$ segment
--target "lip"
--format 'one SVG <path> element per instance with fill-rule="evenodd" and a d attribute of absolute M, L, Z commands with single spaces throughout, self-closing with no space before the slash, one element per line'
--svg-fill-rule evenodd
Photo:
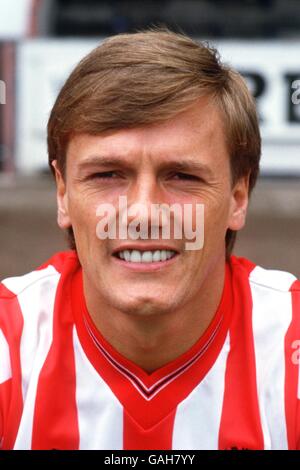
<path fill-rule="evenodd" d="M 162 270 L 162 269 L 167 268 L 173 264 L 177 259 L 180 253 L 176 252 L 176 255 L 169 259 L 168 260 L 148 263 L 138 263 L 130 262 L 121 259 L 116 256 L 112 256 L 112 258 L 113 262 L 117 263 L 120 267 L 131 270 L 131 271 L 140 272 L 150 272 Z M 122 248 L 121 252 L 124 249 Z"/>

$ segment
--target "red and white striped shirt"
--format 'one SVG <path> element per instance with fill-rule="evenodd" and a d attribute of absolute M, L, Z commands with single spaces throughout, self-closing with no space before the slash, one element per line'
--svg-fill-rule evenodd
<path fill-rule="evenodd" d="M 107 343 L 93 324 L 87 310 L 83 294 L 81 269 L 75 252 L 64 252 L 56 255 L 39 269 L 24 276 L 6 279 L 0 286 L 0 425 L 1 447 L 5 449 L 174 449 L 178 450 L 211 449 L 300 449 L 299 353 L 300 349 L 300 283 L 289 273 L 265 270 L 244 259 L 232 257 L 227 265 L 223 296 L 212 323 L 204 334 L 190 350 L 175 360 L 150 374 L 122 356 Z"/>

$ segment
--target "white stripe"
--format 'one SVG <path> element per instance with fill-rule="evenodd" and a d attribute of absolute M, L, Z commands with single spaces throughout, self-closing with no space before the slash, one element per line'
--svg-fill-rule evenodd
<path fill-rule="evenodd" d="M 256 366 L 257 384 L 260 414 L 264 438 L 264 449 L 288 449 L 285 413 L 285 395 L 284 391 L 285 385 L 285 358 L 284 341 L 286 333 L 292 319 L 292 300 L 289 289 L 295 280 L 294 276 L 284 272 L 265 270 L 256 266 L 249 277 L 253 303 L 253 331 Z"/>
<path fill-rule="evenodd" d="M 9 347 L 5 337 L 2 331 L 0 329 L 0 361 L 1 365 L 0 372 L 0 384 L 6 381 L 11 378 L 12 374 L 11 369 L 11 364 L 10 360 Z"/>
<path fill-rule="evenodd" d="M 254 283 L 258 284 L 262 286 L 268 287 L 271 289 L 281 291 L 288 292 L 291 286 L 297 279 L 294 275 L 284 271 L 272 270 L 264 269 L 258 266 L 256 266 L 251 273 L 249 279 Z"/>
<path fill-rule="evenodd" d="M 22 333 L 20 351 L 22 378 L 22 388 L 24 405 L 22 417 L 14 449 L 31 449 L 32 435 L 32 429 L 35 405 L 37 386 L 41 369 L 46 359 L 52 342 L 53 328 L 53 314 L 57 285 L 61 274 L 53 271 L 54 267 L 49 267 L 45 269 L 32 274 L 31 281 L 24 290 L 21 286 L 15 285 L 19 290 L 18 300 L 23 315 L 24 325 Z M 12 285 L 9 286 L 10 290 L 12 290 Z"/>
<path fill-rule="evenodd" d="M 225 375 L 227 358 L 230 348 L 229 333 L 215 363 L 203 380 L 177 408 L 174 425 L 172 449 L 179 450 L 189 450 L 200 449 L 209 450 L 218 449 L 218 440 L 223 401 L 225 382 Z"/>
<path fill-rule="evenodd" d="M 110 388 L 93 367 L 87 357 L 79 341 L 76 330 L 74 327 L 73 339 L 75 359 L 76 375 L 76 398 L 78 414 L 79 435 L 80 437 L 79 449 L 88 450 L 123 450 L 123 408 L 119 401 Z"/>
<path fill-rule="evenodd" d="M 53 266 L 50 265 L 46 268 L 41 270 L 33 271 L 22 276 L 13 277 L 4 279 L 1 283 L 5 285 L 7 289 L 16 295 L 18 295 L 24 290 L 30 287 L 37 282 L 42 282 L 43 278 L 47 279 L 49 276 L 53 275 L 56 277 L 58 273 Z"/>

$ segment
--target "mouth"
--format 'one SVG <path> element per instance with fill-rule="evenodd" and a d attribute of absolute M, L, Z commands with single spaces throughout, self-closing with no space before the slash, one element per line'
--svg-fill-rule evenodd
<path fill-rule="evenodd" d="M 143 263 L 162 262 L 170 259 L 174 257 L 177 253 L 172 250 L 161 249 L 153 250 L 145 250 L 129 249 L 118 251 L 112 255 L 116 257 L 127 262 L 136 263 Z"/>
<path fill-rule="evenodd" d="M 115 259 L 120 263 L 125 266 L 135 269 L 150 270 L 154 269 L 154 270 L 162 268 L 164 266 L 171 264 L 174 260 L 179 254 L 179 252 L 172 249 L 158 249 L 160 248 L 152 249 L 147 249 L 128 248 L 116 250 L 112 255 Z"/>

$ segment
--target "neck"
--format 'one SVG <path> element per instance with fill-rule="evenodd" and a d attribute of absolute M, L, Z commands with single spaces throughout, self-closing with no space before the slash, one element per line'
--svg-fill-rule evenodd
<path fill-rule="evenodd" d="M 220 263 L 215 272 L 207 276 L 196 296 L 183 306 L 171 312 L 147 316 L 131 315 L 115 309 L 105 303 L 94 293 L 83 275 L 84 291 L 88 310 L 94 323 L 105 339 L 122 355 L 136 364 L 149 373 L 165 365 L 190 349 L 203 334 L 213 319 L 221 299 L 224 284 L 225 270 L 225 263 Z"/>

